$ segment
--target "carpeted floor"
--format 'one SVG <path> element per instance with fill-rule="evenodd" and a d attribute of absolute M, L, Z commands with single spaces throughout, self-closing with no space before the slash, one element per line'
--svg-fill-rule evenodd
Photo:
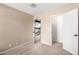
<path fill-rule="evenodd" d="M 29 46 L 26 45 L 16 48 L 9 50 L 4 53 L 1 54 L 3 55 L 72 55 L 70 53 L 66 51 L 62 48 L 62 44 L 58 43 L 55 43 L 51 46 L 46 45 L 38 43 L 37 42 L 34 46 L 30 45 L 32 46 L 27 45 Z"/>

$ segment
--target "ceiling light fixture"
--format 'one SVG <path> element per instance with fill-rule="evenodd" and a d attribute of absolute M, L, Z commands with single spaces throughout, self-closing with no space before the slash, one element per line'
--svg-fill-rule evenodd
<path fill-rule="evenodd" d="M 30 6 L 33 8 L 37 7 L 38 6 L 34 3 L 33 2 Z"/>

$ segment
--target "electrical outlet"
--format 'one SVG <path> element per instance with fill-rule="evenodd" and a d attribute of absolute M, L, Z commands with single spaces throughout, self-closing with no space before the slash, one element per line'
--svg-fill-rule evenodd
<path fill-rule="evenodd" d="M 16 42 L 16 45 L 18 45 L 18 42 Z"/>
<path fill-rule="evenodd" d="M 9 47 L 12 47 L 12 44 L 9 44 Z"/>

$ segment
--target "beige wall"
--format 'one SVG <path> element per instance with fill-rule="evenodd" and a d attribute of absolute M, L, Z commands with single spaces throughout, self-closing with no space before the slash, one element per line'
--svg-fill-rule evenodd
<path fill-rule="evenodd" d="M 1 4 L 0 5 L 0 51 L 2 51 L 8 49 L 17 45 L 24 44 L 22 43 L 32 42 L 33 41 L 32 38 L 32 20 L 33 16 L 30 15 L 17 10 L 6 6 Z"/>

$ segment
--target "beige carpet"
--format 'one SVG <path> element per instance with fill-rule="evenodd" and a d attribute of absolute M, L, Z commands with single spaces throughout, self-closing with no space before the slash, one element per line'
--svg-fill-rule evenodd
<path fill-rule="evenodd" d="M 28 46 L 26 45 L 13 49 L 6 51 L 6 53 L 2 53 L 2 55 L 72 55 L 66 51 L 62 48 L 62 44 L 58 43 L 55 43 L 51 46 L 46 45 L 38 43 L 37 42 L 34 46 L 32 45 L 30 46 L 29 44 Z"/>

